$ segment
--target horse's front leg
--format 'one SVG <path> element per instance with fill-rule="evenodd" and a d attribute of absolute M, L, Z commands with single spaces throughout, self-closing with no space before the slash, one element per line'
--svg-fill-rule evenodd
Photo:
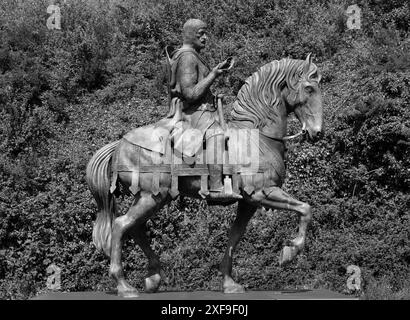
<path fill-rule="evenodd" d="M 232 277 L 232 261 L 233 253 L 243 234 L 245 233 L 247 224 L 255 212 L 257 207 L 248 203 L 244 201 L 238 201 L 238 207 L 237 216 L 231 228 L 229 236 L 228 245 L 226 250 L 222 261 L 220 265 L 220 270 L 223 276 L 223 287 L 224 293 L 242 293 L 246 290 L 239 284 L 234 281 Z"/>
<path fill-rule="evenodd" d="M 279 259 L 279 264 L 283 265 L 293 260 L 296 256 L 303 248 L 305 244 L 307 227 L 312 217 L 311 208 L 309 204 L 300 201 L 294 198 L 278 187 L 272 187 L 267 193 L 267 197 L 261 200 L 261 205 L 274 209 L 284 209 L 298 212 L 300 218 L 298 234 L 293 240 L 289 241 L 283 249 Z"/>

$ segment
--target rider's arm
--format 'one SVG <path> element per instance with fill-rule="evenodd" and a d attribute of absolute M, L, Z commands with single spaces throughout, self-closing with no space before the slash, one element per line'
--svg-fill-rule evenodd
<path fill-rule="evenodd" d="M 181 87 L 182 94 L 186 101 L 193 103 L 197 101 L 205 95 L 211 85 L 218 76 L 218 71 L 212 70 L 205 78 L 198 82 L 198 67 L 197 60 L 195 56 L 191 54 L 188 54 L 180 60 L 180 64 L 178 67 L 178 74 Z"/>

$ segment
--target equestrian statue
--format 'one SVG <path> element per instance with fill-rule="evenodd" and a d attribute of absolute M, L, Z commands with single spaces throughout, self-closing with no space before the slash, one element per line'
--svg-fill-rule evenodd
<path fill-rule="evenodd" d="M 216 79 L 230 70 L 234 64 L 234 58 L 229 58 L 211 69 L 200 54 L 208 39 L 206 22 L 196 19 L 190 19 L 183 26 L 183 45 L 178 49 L 166 48 L 168 72 L 169 112 L 167 116 L 156 123 L 131 130 L 121 139 L 104 146 L 94 154 L 87 167 L 87 182 L 98 207 L 98 213 L 93 229 L 93 241 L 97 249 L 104 251 L 110 259 L 109 275 L 117 282 L 118 295 L 125 297 L 137 297 L 139 292 L 126 281 L 122 265 L 122 248 L 126 237 L 131 236 L 141 248 L 148 259 L 148 274 L 145 280 L 145 293 L 158 291 L 161 279 L 160 259 L 150 246 L 150 242 L 145 232 L 145 223 L 163 207 L 179 196 L 192 197 L 205 200 L 211 205 L 225 205 L 238 203 L 236 218 L 230 230 L 227 247 L 220 265 L 223 293 L 243 293 L 245 288 L 232 278 L 232 262 L 234 251 L 250 220 L 258 208 L 291 210 L 299 214 L 299 227 L 297 236 L 286 243 L 279 256 L 279 264 L 283 265 L 293 260 L 304 247 L 307 227 L 312 217 L 310 205 L 296 199 L 281 189 L 285 175 L 285 149 L 288 115 L 293 112 L 301 124 L 303 130 L 296 136 L 302 136 L 313 143 L 322 136 L 322 100 L 319 85 L 321 76 L 309 53 L 305 60 L 285 59 L 272 61 L 263 66 L 248 78 L 240 89 L 232 106 L 231 121 L 224 121 L 222 97 L 213 95 L 210 88 Z M 131 195 L 134 199 L 133 204 L 125 214 L 121 215 L 117 211 L 115 198 L 122 194 Z"/>

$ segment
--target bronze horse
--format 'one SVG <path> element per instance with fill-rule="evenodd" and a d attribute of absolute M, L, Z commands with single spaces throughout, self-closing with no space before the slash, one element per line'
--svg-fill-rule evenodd
<path fill-rule="evenodd" d="M 281 265 L 291 261 L 304 247 L 307 227 L 312 217 L 310 205 L 294 198 L 281 189 L 285 172 L 284 157 L 288 115 L 293 111 L 303 127 L 303 134 L 308 140 L 313 142 L 321 136 L 323 114 L 321 92 L 319 88 L 320 76 L 317 68 L 309 54 L 306 60 L 284 59 L 266 64 L 246 80 L 239 92 L 233 105 L 232 120 L 228 124 L 228 128 L 238 128 L 257 129 L 259 133 L 259 161 L 266 170 L 262 175 L 255 175 L 252 180 L 240 175 L 239 190 L 244 199 L 231 201 L 238 201 L 237 215 L 229 233 L 228 244 L 220 266 L 223 276 L 222 285 L 225 293 L 242 293 L 245 289 L 232 278 L 232 262 L 233 252 L 245 230 L 249 221 L 258 208 L 284 209 L 297 212 L 300 217 L 298 235 L 284 246 L 279 259 Z M 104 251 L 111 258 L 109 273 L 117 282 L 118 295 L 125 297 L 137 297 L 139 292 L 125 280 L 121 259 L 123 242 L 126 236 L 132 236 L 148 258 L 148 275 L 145 281 L 145 292 L 154 292 L 159 288 L 161 278 L 160 273 L 161 268 L 159 258 L 152 248 L 144 230 L 145 222 L 164 206 L 172 201 L 170 194 L 171 184 L 171 175 L 164 173 L 160 175 L 159 188 L 155 197 L 151 189 L 153 174 L 146 172 L 139 175 L 140 190 L 134 195 L 134 202 L 126 214 L 118 216 L 116 208 L 115 197 L 110 191 L 113 166 L 120 160 L 124 163 L 133 163 L 135 156 L 129 143 L 123 139 L 107 145 L 96 152 L 87 166 L 87 182 L 99 208 L 93 231 L 93 241 L 97 248 Z M 198 197 L 201 183 L 200 178 L 196 176 L 179 177 L 179 191 L 182 196 Z M 126 189 L 132 186 L 132 172 L 118 172 L 118 182 Z M 121 159 L 113 159 L 114 152 L 119 152 Z"/>

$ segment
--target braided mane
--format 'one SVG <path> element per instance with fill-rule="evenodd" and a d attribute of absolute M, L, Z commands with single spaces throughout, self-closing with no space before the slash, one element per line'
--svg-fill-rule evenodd
<path fill-rule="evenodd" d="M 233 105 L 233 109 L 231 113 L 233 121 L 251 121 L 256 129 L 262 127 L 267 119 L 273 120 L 277 112 L 277 108 L 281 101 L 280 92 L 286 84 L 290 88 L 294 89 L 303 72 L 304 60 L 287 59 L 286 58 L 279 61 L 275 60 L 263 66 L 245 81 L 245 83 L 241 88 Z"/>

